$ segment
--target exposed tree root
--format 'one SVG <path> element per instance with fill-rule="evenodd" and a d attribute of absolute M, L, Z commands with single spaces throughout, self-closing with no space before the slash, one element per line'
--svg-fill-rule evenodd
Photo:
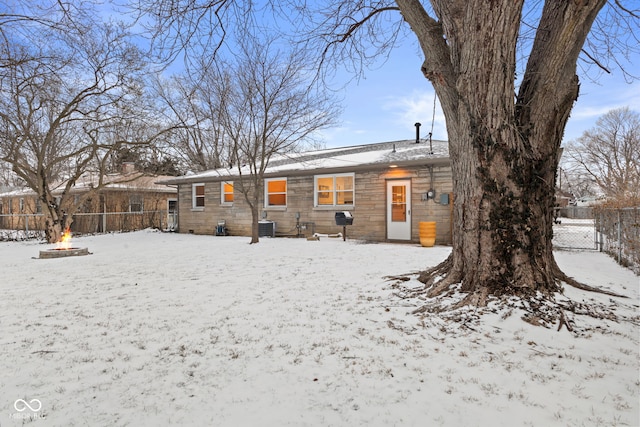
<path fill-rule="evenodd" d="M 558 327 L 557 331 L 560 331 L 563 325 L 566 326 L 567 330 L 572 333 L 573 329 L 569 323 L 568 323 L 563 311 L 561 309 L 559 312 L 560 315 Z"/>
<path fill-rule="evenodd" d="M 618 297 L 623 298 L 628 298 L 627 296 L 603 289 L 590 286 L 582 283 L 568 276 L 563 272 L 560 269 L 556 264 L 553 272 L 556 279 L 578 289 L 579 289 L 591 292 L 601 293 L 606 295 Z"/>
<path fill-rule="evenodd" d="M 536 297 L 487 296 L 487 304 L 479 305 L 474 303 L 475 298 L 484 298 L 480 295 L 468 294 L 458 292 L 460 286 L 453 286 L 449 293 L 428 299 L 424 294 L 420 297 L 411 289 L 405 293 L 405 282 L 397 282 L 392 286 L 399 291 L 394 293 L 395 297 L 404 298 L 411 305 L 418 306 L 410 313 L 419 317 L 424 325 L 440 325 L 448 330 L 458 329 L 476 331 L 476 325 L 482 324 L 482 316 L 489 314 L 499 315 L 503 320 L 517 313 L 523 321 L 532 325 L 560 331 L 564 329 L 575 335 L 585 335 L 596 329 L 601 330 L 601 326 L 596 326 L 585 318 L 618 322 L 629 322 L 635 325 L 640 325 L 640 315 L 635 314 L 634 308 L 630 305 L 611 299 L 607 302 L 585 301 L 578 301 L 562 298 L 548 297 L 540 294 Z M 586 319 L 581 323 L 580 318 Z"/>
<path fill-rule="evenodd" d="M 462 274 L 453 272 L 453 262 L 451 256 L 440 264 L 428 270 L 413 274 L 425 286 L 417 288 L 407 288 L 401 283 L 408 280 L 408 275 L 392 276 L 387 279 L 397 280 L 395 286 L 398 291 L 395 295 L 404 299 L 417 299 L 421 305 L 411 313 L 418 315 L 428 313 L 437 314 L 453 320 L 469 319 L 470 310 L 479 315 L 488 310 L 495 310 L 495 304 L 490 308 L 486 307 L 492 302 L 505 309 L 516 308 L 524 311 L 523 320 L 531 324 L 549 327 L 557 324 L 557 331 L 561 330 L 563 326 L 570 332 L 574 331 L 574 323 L 564 312 L 589 316 L 600 319 L 617 320 L 616 314 L 602 305 L 581 303 L 569 300 L 565 301 L 557 301 L 553 294 L 548 295 L 522 288 L 515 290 L 514 295 L 506 294 L 495 296 L 486 288 L 481 287 L 471 292 L 462 292 Z M 627 297 L 608 290 L 586 285 L 568 276 L 554 263 L 553 274 L 559 285 L 563 283 L 581 290 L 622 298 Z M 558 291 L 562 293 L 562 288 L 558 285 Z"/>
<path fill-rule="evenodd" d="M 426 292 L 427 297 L 431 298 L 440 295 L 450 292 L 452 286 L 461 282 L 462 276 L 452 272 L 453 268 L 453 259 L 450 255 L 442 262 L 436 266 L 419 274 L 418 280 L 426 285 L 423 289 L 415 292 L 421 293 Z"/>
<path fill-rule="evenodd" d="M 435 267 L 419 273 L 418 280 L 425 284 L 424 289 L 413 291 L 419 293 L 426 293 L 426 297 L 435 297 L 448 292 L 452 285 L 459 284 L 462 280 L 462 274 L 457 272 L 453 272 L 453 258 L 450 256 Z M 595 287 L 584 284 L 566 275 L 554 262 L 553 271 L 553 275 L 558 282 L 563 282 L 578 289 L 623 298 L 628 297 L 608 290 Z M 475 301 L 477 306 L 487 299 L 489 293 L 480 290 L 470 294 L 467 303 L 471 303 Z"/>

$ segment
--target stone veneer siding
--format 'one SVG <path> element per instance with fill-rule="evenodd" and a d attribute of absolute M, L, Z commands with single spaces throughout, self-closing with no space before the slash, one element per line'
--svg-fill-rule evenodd
<path fill-rule="evenodd" d="M 343 227 L 335 225 L 335 211 L 349 210 L 354 217 L 353 225 L 347 228 L 348 237 L 372 241 L 386 241 L 386 181 L 392 179 L 411 179 L 412 241 L 419 242 L 418 230 L 420 221 L 437 221 L 437 244 L 451 244 L 452 179 L 450 166 L 433 166 L 433 187 L 437 192 L 435 200 L 422 200 L 422 196 L 431 188 L 431 174 L 428 167 L 388 169 L 377 171 L 355 173 L 355 205 L 351 207 L 314 207 L 314 176 L 287 176 L 287 208 L 261 208 L 259 213 L 266 212 L 268 220 L 276 222 L 276 234 L 281 235 L 296 235 L 296 213 L 300 212 L 300 222 L 313 222 L 317 233 L 328 234 L 341 232 Z M 224 220 L 231 235 L 251 235 L 251 214 L 248 206 L 242 195 L 236 192 L 233 205 L 222 205 L 221 200 L 221 181 L 205 182 L 205 206 L 202 210 L 192 209 L 192 184 L 180 184 L 179 189 L 179 232 L 214 235 L 219 220 Z M 449 205 L 439 205 L 440 196 L 447 192 L 450 196 Z M 309 236 L 310 229 L 303 232 Z"/>

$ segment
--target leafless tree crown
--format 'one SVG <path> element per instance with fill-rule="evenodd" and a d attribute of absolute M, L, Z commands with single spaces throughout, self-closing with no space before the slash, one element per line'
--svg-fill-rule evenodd
<path fill-rule="evenodd" d="M 618 109 L 611 110 L 597 120 L 594 127 L 586 131 L 578 138 L 570 143 L 565 147 L 566 159 L 566 168 L 575 180 L 585 176 L 598 187 L 601 193 L 610 198 L 616 199 L 623 198 L 640 198 L 640 114 L 626 107 Z"/>

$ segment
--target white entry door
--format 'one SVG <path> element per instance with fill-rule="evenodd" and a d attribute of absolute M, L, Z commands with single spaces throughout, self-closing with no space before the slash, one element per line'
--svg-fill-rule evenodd
<path fill-rule="evenodd" d="M 387 180 L 387 239 L 392 240 L 411 240 L 411 180 Z"/>

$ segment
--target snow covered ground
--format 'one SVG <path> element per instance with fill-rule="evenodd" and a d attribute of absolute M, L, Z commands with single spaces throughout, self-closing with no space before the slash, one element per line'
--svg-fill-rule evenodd
<path fill-rule="evenodd" d="M 337 239 L 264 239 L 252 246 L 245 237 L 214 237 L 142 231 L 133 233 L 74 238 L 74 246 L 89 248 L 93 255 L 56 259 L 37 259 L 39 251 L 52 246 L 28 242 L 0 242 L 0 426 L 75 426 L 640 426 L 639 278 L 601 253 L 557 251 L 558 263 L 571 277 L 630 296 L 627 300 L 566 288 L 566 297 L 600 304 L 602 314 L 612 313 L 626 320 L 613 321 L 568 313 L 575 331 L 539 328 L 522 321 L 517 310 L 488 313 L 465 327 L 435 315 L 419 316 L 410 313 L 418 302 L 397 298 L 397 282 L 384 277 L 419 271 L 446 258 L 448 247 L 423 248 L 417 245 L 373 244 Z M 414 278 L 402 286 L 418 286 Z"/>

